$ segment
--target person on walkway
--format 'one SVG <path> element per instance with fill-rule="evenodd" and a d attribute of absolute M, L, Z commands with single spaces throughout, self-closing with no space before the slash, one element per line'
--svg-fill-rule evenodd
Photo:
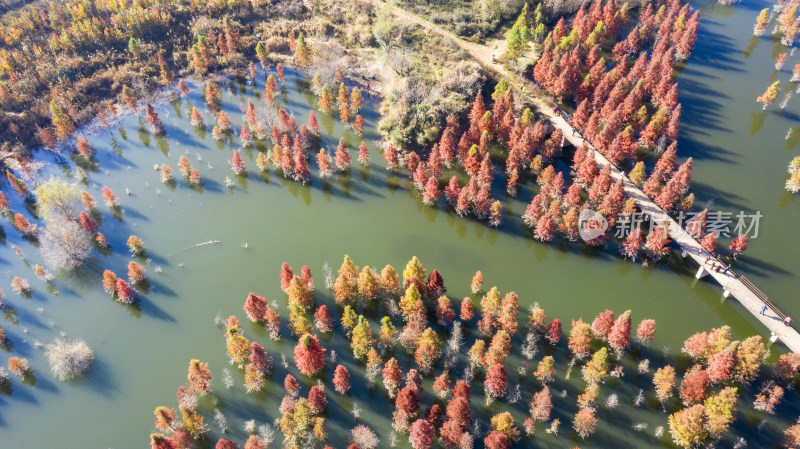
<path fill-rule="evenodd" d="M 790 326 L 792 323 L 792 318 L 788 316 L 783 320 L 783 322 L 786 326 Z"/>
<path fill-rule="evenodd" d="M 761 316 L 762 315 L 766 315 L 766 313 L 767 309 L 768 309 L 766 305 L 763 305 L 760 311 Z"/>
<path fill-rule="evenodd" d="M 708 263 L 711 258 L 711 255 L 710 255 L 708 256 L 707 256 L 703 264 L 704 266 Z"/>
<path fill-rule="evenodd" d="M 370 89 L 370 84 L 368 81 L 366 85 L 366 90 L 369 91 Z"/>
<path fill-rule="evenodd" d="M 730 270 L 730 266 L 725 266 L 722 272 L 723 274 L 727 274 Z"/>

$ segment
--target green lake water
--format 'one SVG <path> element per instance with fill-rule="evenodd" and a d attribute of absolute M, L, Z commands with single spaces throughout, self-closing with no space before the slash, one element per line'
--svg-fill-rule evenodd
<path fill-rule="evenodd" d="M 557 377 L 553 392 L 566 391 L 566 398 L 554 398 L 554 416 L 562 422 L 559 436 L 548 435 L 539 423 L 534 440 L 522 440 L 533 447 L 671 447 L 668 435 L 658 440 L 652 433 L 667 420 L 652 396 L 638 409 L 631 405 L 639 388 L 650 389 L 650 376 L 637 376 L 633 362 L 644 355 L 661 367 L 663 347 L 674 354 L 691 333 L 728 323 L 737 338 L 767 332 L 735 302 L 723 300 L 719 286 L 693 279 L 694 270 L 674 254 L 667 263 L 646 267 L 619 259 L 614 244 L 606 251 L 570 244 L 541 244 L 529 238 L 519 217 L 534 193 L 524 188 L 518 200 L 505 199 L 500 181 L 494 190 L 506 207 L 504 224 L 497 230 L 454 214 L 449 208 L 424 206 L 404 175 L 389 175 L 375 145 L 376 101 L 370 100 L 362 111 L 372 165 L 364 170 L 355 163 L 351 174 L 336 176 L 324 185 L 316 176 L 307 187 L 283 179 L 273 172 L 262 177 L 255 166 L 256 149 L 243 152 L 249 175 L 235 178 L 229 166 L 232 147 L 215 143 L 210 132 L 202 136 L 189 124 L 187 102 L 196 105 L 212 121 L 195 84 L 189 97 L 157 108 L 168 132 L 163 140 L 140 131 L 137 117 L 127 117 L 114 132 L 114 146 L 105 130 L 89 137 L 98 152 L 99 171 L 90 174 L 88 190 L 97 198 L 103 219 L 100 227 L 114 249 L 111 256 L 96 255 L 81 273 L 56 279 L 60 296 L 52 296 L 10 247 L 19 245 L 32 265 L 42 257 L 7 223 L 2 286 L 20 324 L 8 313 L 2 325 L 14 343 L 13 353 L 0 353 L 3 365 L 11 354 L 29 358 L 36 372 L 34 385 L 23 385 L 14 377 L 12 395 L 0 395 L 0 447 L 131 448 L 147 446 L 157 405 L 176 407 L 175 389 L 185 382 L 189 359 L 197 358 L 210 363 L 220 408 L 228 418 L 229 437 L 244 443 L 243 421 L 273 422 L 283 393 L 280 353 L 287 354 L 290 369 L 303 383 L 303 395 L 315 380 L 298 376 L 290 355 L 294 342 L 286 329 L 285 295 L 279 289 L 279 264 L 309 265 L 314 273 L 317 303 L 332 301 L 323 283 L 322 268 L 326 262 L 336 271 L 346 253 L 358 264 L 379 268 L 391 263 L 399 272 L 413 255 L 418 256 L 428 271 L 439 268 L 452 299 L 466 297 L 474 270 L 482 270 L 486 285 L 519 294 L 522 320 L 529 306 L 537 301 L 551 318 L 560 318 L 568 331 L 570 318 L 590 320 L 600 311 L 633 309 L 634 325 L 644 318 L 656 318 L 658 331 L 651 351 L 626 358 L 626 376 L 601 387 L 598 432 L 583 443 L 570 429 L 577 394 L 583 386 L 578 369 L 564 382 L 567 356 L 564 342 L 556 349 Z M 751 136 L 752 114 L 761 112 L 755 99 L 769 83 L 774 52 L 765 36 L 748 58 L 742 57 L 759 4 L 727 8 L 706 7 L 694 56 L 680 77 L 684 115 L 679 154 L 696 158 L 693 187 L 701 203 L 712 199 L 719 208 L 763 211 L 762 232 L 736 267 L 755 281 L 783 309 L 800 316 L 792 294 L 800 267 L 792 233 L 799 213 L 798 198 L 782 191 L 784 168 L 797 149 L 783 141 L 788 127 L 797 125 L 797 102 L 778 114 L 776 106 L 769 108 L 759 131 Z M 329 389 L 329 445 L 342 447 L 356 422 L 351 412 L 354 401 L 362 409 L 360 422 L 373 427 L 388 448 L 392 405 L 385 400 L 380 382 L 373 393 L 365 388 L 363 374 L 340 337 L 322 339 L 351 370 L 352 396 L 343 397 Z M 262 343 L 275 361 L 274 383 L 257 395 L 244 394 L 241 372 L 228 364 L 222 330 L 213 324 L 215 315 L 236 315 L 242 322 L 245 335 Z M 153 286 L 135 309 L 110 300 L 99 284 L 103 268 L 124 274 L 129 260 L 124 242 L 131 233 L 141 237 L 149 251 L 145 268 Z M 87 378 L 71 383 L 56 382 L 35 342 L 48 343 L 60 334 L 84 338 L 97 354 Z M 799 401 L 791 399 L 757 431 L 762 415 L 742 406 L 733 434 L 747 438 L 751 447 L 771 447 L 793 419 Z M 271 343 L 262 327 L 249 323 L 241 307 L 249 291 L 281 304 L 283 340 Z M 486 429 L 490 415 L 509 409 L 521 425 L 535 381 L 517 379 L 518 350 L 508 363 L 511 385 L 521 382 L 524 395 L 518 404 L 481 405 L 479 382 L 473 385 L 473 413 Z M 304 124 L 315 98 L 297 88 L 303 84 L 288 70 L 282 104 Z M 224 108 L 237 130 L 242 124 L 238 106 L 252 96 L 261 105 L 262 72 L 255 87 L 235 85 L 224 93 Z M 319 114 L 324 145 L 331 153 L 342 135 L 353 150 L 362 139 L 342 129 L 340 122 Z M 179 175 L 176 161 L 184 153 L 207 181 L 202 192 L 189 188 Z M 119 221 L 102 205 L 100 189 L 105 184 L 119 195 L 124 213 Z M 14 274 L 30 279 L 35 294 L 23 300 L 8 288 Z M 178 179 L 174 190 L 160 183 L 154 164 L 171 164 Z M 210 441 L 219 437 L 209 400 L 200 404 L 212 431 Z M 222 368 L 229 368 L 237 385 L 226 391 L 221 380 Z M 611 411 L 603 405 L 609 393 L 618 393 L 620 405 Z M 423 408 L 431 403 L 430 379 L 426 379 Z M 406 354 L 395 351 L 405 370 L 412 366 Z M 221 243 L 180 251 L 209 239 Z M 226 175 L 235 179 L 234 189 L 224 187 Z M 374 310 L 367 315 L 375 324 L 380 317 Z M 634 423 L 648 424 L 644 431 L 633 430 Z M 411 447 L 401 435 L 398 447 Z M 452 373 L 462 376 L 463 362 Z M 553 349 L 538 352 L 535 362 Z M 788 81 L 787 68 L 777 76 Z"/>

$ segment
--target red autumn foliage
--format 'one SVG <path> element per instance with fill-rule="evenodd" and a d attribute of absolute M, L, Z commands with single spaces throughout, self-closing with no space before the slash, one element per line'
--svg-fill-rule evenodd
<path fill-rule="evenodd" d="M 280 276 L 281 282 L 281 290 L 287 291 L 289 285 L 294 276 L 292 268 L 285 262 L 283 262 L 281 268 Z"/>
<path fill-rule="evenodd" d="M 709 376 L 707 372 L 698 365 L 694 365 L 685 375 L 680 385 L 680 396 L 685 404 L 690 405 L 701 403 L 707 396 L 707 392 L 709 381 Z"/>
<path fill-rule="evenodd" d="M 314 413 L 319 413 L 325 410 L 327 406 L 327 398 L 323 389 L 316 385 L 315 385 L 310 388 L 308 395 L 308 401 Z"/>
<path fill-rule="evenodd" d="M 320 305 L 317 309 L 314 315 L 315 323 L 316 328 L 321 332 L 325 333 L 330 332 L 334 329 L 334 319 L 331 313 L 326 305 Z"/>
<path fill-rule="evenodd" d="M 796 353 L 784 353 L 786 354 L 781 354 L 778 360 L 775 364 L 775 369 L 776 373 L 780 378 L 787 379 L 792 378 L 800 373 L 800 354 Z"/>
<path fill-rule="evenodd" d="M 91 235 L 96 235 L 98 228 L 96 221 L 83 211 L 81 211 L 80 216 L 80 221 L 81 225 L 84 230 Z"/>
<path fill-rule="evenodd" d="M 545 335 L 545 337 L 550 343 L 554 345 L 558 343 L 560 339 L 560 337 L 562 330 L 562 326 L 560 320 L 556 318 L 548 326 Z"/>
<path fill-rule="evenodd" d="M 484 440 L 484 445 L 486 449 L 508 449 L 511 443 L 507 435 L 501 432 L 497 431 L 492 431 Z"/>
<path fill-rule="evenodd" d="M 440 404 L 434 404 L 426 410 L 424 416 L 426 421 L 428 421 L 435 430 L 441 428 L 443 421 L 443 414 Z"/>
<path fill-rule="evenodd" d="M 743 253 L 747 249 L 748 245 L 748 239 L 747 235 L 743 234 L 732 239 L 729 248 L 731 251 L 734 258 Z"/>
<path fill-rule="evenodd" d="M 334 384 L 335 390 L 341 394 L 345 394 L 349 391 L 350 387 L 349 379 L 350 379 L 349 371 L 342 365 L 337 365 L 334 372 L 333 382 Z"/>
<path fill-rule="evenodd" d="M 465 430 L 472 418 L 471 412 L 469 406 L 469 399 L 462 396 L 454 394 L 453 398 L 448 403 L 446 409 L 446 415 L 448 419 L 456 422 Z"/>
<path fill-rule="evenodd" d="M 130 284 L 137 284 L 142 283 L 146 280 L 146 276 L 143 267 L 135 261 L 130 261 L 128 267 L 128 276 Z"/>
<path fill-rule="evenodd" d="M 263 346 L 256 342 L 251 342 L 249 360 L 258 370 L 264 372 L 268 370 L 271 364 L 271 357 L 268 356 Z"/>
<path fill-rule="evenodd" d="M 305 334 L 300 339 L 294 349 L 294 358 L 300 372 L 305 375 L 315 375 L 324 369 L 325 353 L 326 350 L 321 346 L 317 337 L 309 334 Z"/>
<path fill-rule="evenodd" d="M 434 428 L 426 419 L 419 419 L 411 425 L 409 436 L 409 440 L 413 449 L 429 449 L 433 446 L 434 432 Z"/>
<path fill-rule="evenodd" d="M 410 385 L 405 387 L 399 392 L 395 403 L 397 410 L 404 412 L 408 416 L 415 416 L 419 409 L 419 389 L 415 386 Z"/>
<path fill-rule="evenodd" d="M 265 313 L 268 306 L 267 301 L 264 297 L 256 295 L 251 292 L 246 299 L 243 309 L 250 320 L 254 322 L 262 322 L 265 318 Z"/>
<path fill-rule="evenodd" d="M 505 394 L 507 386 L 507 373 L 505 368 L 502 364 L 497 363 L 488 370 L 484 384 L 487 394 L 494 399 L 502 398 Z"/>
<path fill-rule="evenodd" d="M 656 331 L 656 325 L 655 320 L 650 319 L 646 319 L 641 321 L 637 328 L 637 339 L 641 344 L 645 345 L 654 339 Z"/>
<path fill-rule="evenodd" d="M 218 440 L 215 446 L 215 449 L 240 449 L 240 446 L 236 443 L 234 441 L 222 438 Z"/>
<path fill-rule="evenodd" d="M 127 303 L 133 302 L 136 298 L 136 292 L 127 281 L 118 278 L 116 281 L 116 290 L 117 298 L 121 301 Z"/>
<path fill-rule="evenodd" d="M 434 394 L 438 397 L 442 398 L 446 397 L 450 390 L 450 380 L 447 371 L 436 377 L 433 383 L 433 388 Z"/>
<path fill-rule="evenodd" d="M 536 421 L 546 422 L 550 419 L 550 415 L 553 407 L 549 387 L 545 385 L 542 390 L 534 394 L 530 404 L 530 416 Z"/>
<path fill-rule="evenodd" d="M 231 167 L 235 174 L 238 175 L 242 173 L 246 169 L 244 162 L 241 157 L 238 151 L 234 151 L 231 162 Z"/>
<path fill-rule="evenodd" d="M 445 326 L 451 323 L 455 317 L 455 313 L 451 306 L 451 303 L 448 297 L 442 294 L 437 301 L 436 311 L 437 321 L 439 325 Z"/>
<path fill-rule="evenodd" d="M 631 323 L 631 312 L 628 310 L 618 317 L 615 321 L 608 335 L 609 346 L 616 351 L 618 354 L 625 350 L 630 344 L 630 336 L 632 324 Z"/>
<path fill-rule="evenodd" d="M 736 360 L 734 354 L 727 350 L 723 350 L 714 355 L 714 356 L 709 363 L 706 371 L 711 382 L 717 382 L 730 380 L 733 374 Z"/>
<path fill-rule="evenodd" d="M 471 320 L 474 316 L 474 307 L 471 298 L 465 297 L 462 301 L 460 307 L 460 319 L 463 321 L 467 321 Z"/>
<path fill-rule="evenodd" d="M 288 394 L 293 395 L 291 396 L 296 396 L 300 389 L 300 385 L 296 378 L 290 374 L 287 374 L 284 379 L 284 388 Z"/>

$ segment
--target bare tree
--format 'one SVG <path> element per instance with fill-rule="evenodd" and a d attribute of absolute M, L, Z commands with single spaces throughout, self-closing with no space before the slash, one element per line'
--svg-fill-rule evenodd
<path fill-rule="evenodd" d="M 379 438 L 370 428 L 364 425 L 359 425 L 351 430 L 351 443 L 355 444 L 362 449 L 374 449 L 379 443 Z"/>
<path fill-rule="evenodd" d="M 92 253 L 92 247 L 87 233 L 76 223 L 65 218 L 57 218 L 48 223 L 40 237 L 41 245 L 41 252 L 46 264 L 55 270 L 71 270 L 82 264 Z"/>
<path fill-rule="evenodd" d="M 94 353 L 84 341 L 80 339 L 69 341 L 59 338 L 52 343 L 46 346 L 46 355 L 51 367 L 53 373 L 59 380 L 64 381 L 70 380 L 88 370 L 94 360 Z"/>
<path fill-rule="evenodd" d="M 338 85 L 336 78 L 337 76 L 337 71 L 347 78 L 351 75 L 350 67 L 354 66 L 350 62 L 345 49 L 339 41 L 335 39 L 321 40 L 317 39 L 314 43 L 316 49 L 315 56 L 309 68 L 308 72 L 314 75 L 319 75 L 321 85 L 330 87 Z"/>

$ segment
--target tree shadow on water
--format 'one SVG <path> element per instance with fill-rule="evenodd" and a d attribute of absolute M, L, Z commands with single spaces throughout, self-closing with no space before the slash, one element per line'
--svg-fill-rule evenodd
<path fill-rule="evenodd" d="M 689 66 L 696 65 L 711 67 L 718 70 L 734 71 L 739 72 L 743 71 L 743 62 L 733 55 L 739 55 L 739 49 L 736 48 L 734 40 L 726 35 L 715 32 L 711 28 L 724 26 L 721 23 L 707 17 L 703 17 L 697 35 L 697 41 L 703 43 L 703 45 L 696 46 L 692 53 Z"/>

